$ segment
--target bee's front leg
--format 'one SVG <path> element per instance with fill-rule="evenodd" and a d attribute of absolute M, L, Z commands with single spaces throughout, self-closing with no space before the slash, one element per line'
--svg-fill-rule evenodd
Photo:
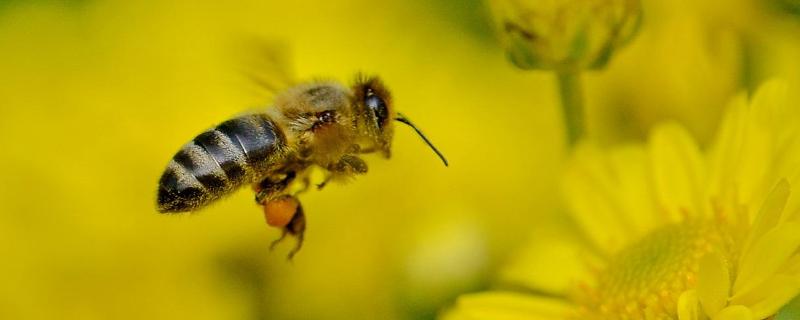
<path fill-rule="evenodd" d="M 269 249 L 271 250 L 286 237 L 287 234 L 296 237 L 296 246 L 287 254 L 290 261 L 296 253 L 301 249 L 303 243 L 306 224 L 305 216 L 301 205 L 298 199 L 291 195 L 283 195 L 264 204 L 264 212 L 267 223 L 271 226 L 282 228 L 282 234 L 280 238 L 272 242 Z"/>
<path fill-rule="evenodd" d="M 346 154 L 339 161 L 327 167 L 328 173 L 324 180 L 316 186 L 320 190 L 335 177 L 340 176 L 356 175 L 365 174 L 368 170 L 366 162 L 360 158 L 354 155 Z"/>

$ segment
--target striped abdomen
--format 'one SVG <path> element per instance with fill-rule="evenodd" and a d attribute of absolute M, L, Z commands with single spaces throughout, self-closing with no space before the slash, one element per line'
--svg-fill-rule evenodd
<path fill-rule="evenodd" d="M 185 145 L 173 157 L 160 179 L 157 199 L 159 212 L 181 212 L 195 210 L 234 191 L 243 184 L 250 183 L 260 174 L 269 167 L 276 156 L 276 152 L 284 142 L 283 136 L 279 130 L 267 116 L 262 114 L 254 114 L 231 119 L 201 134 Z"/>

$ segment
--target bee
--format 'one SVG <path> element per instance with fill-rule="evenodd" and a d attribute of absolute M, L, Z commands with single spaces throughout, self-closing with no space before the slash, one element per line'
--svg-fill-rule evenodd
<path fill-rule="evenodd" d="M 282 236 L 271 244 L 270 249 L 290 235 L 296 238 L 296 244 L 289 254 L 290 260 L 302 247 L 306 224 L 304 211 L 297 195 L 307 190 L 311 182 L 311 168 L 322 168 L 324 178 L 316 187 L 321 190 L 328 182 L 362 175 L 367 172 L 367 165 L 360 155 L 374 153 L 389 159 L 394 129 L 394 121 L 409 125 L 447 166 L 448 162 L 442 154 L 408 118 L 394 110 L 390 93 L 379 78 L 359 76 L 351 87 L 330 81 L 316 81 L 298 84 L 277 95 L 272 106 L 261 112 L 247 114 L 227 120 L 197 136 L 181 148 L 169 162 L 159 181 L 157 196 L 157 208 L 160 213 L 172 213 L 196 211 L 247 185 L 251 185 L 255 193 L 255 201 L 262 209 L 268 224 L 282 229 Z"/>

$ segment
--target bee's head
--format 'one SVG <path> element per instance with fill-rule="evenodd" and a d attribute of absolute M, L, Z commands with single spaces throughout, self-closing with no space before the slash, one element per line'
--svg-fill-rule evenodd
<path fill-rule="evenodd" d="M 365 138 L 365 144 L 369 144 L 378 151 L 388 158 L 390 154 L 391 143 L 393 134 L 393 125 L 392 121 L 396 116 L 395 112 L 392 106 L 392 101 L 390 93 L 384 86 L 380 79 L 376 77 L 367 77 L 359 76 L 353 88 L 355 111 L 358 116 L 357 123 L 359 130 Z"/>
<path fill-rule="evenodd" d="M 447 167 L 448 163 L 444 157 L 409 119 L 394 110 L 390 94 L 378 77 L 367 77 L 359 76 L 353 88 L 355 112 L 358 116 L 356 118 L 356 124 L 363 138 L 365 144 L 382 153 L 387 158 L 391 155 L 390 151 L 393 134 L 393 121 L 397 121 L 412 127 L 440 158 Z"/>

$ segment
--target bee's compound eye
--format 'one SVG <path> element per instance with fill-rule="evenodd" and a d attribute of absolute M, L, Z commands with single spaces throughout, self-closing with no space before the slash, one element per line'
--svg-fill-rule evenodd
<path fill-rule="evenodd" d="M 388 112 L 385 101 L 381 97 L 377 95 L 369 88 L 366 93 L 365 104 L 369 109 L 373 111 L 378 121 L 379 126 L 383 126 L 385 123 L 388 116 Z"/>

